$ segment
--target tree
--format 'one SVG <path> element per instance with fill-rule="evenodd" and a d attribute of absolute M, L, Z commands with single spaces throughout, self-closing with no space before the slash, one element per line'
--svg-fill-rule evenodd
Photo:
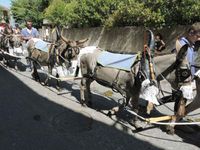
<path fill-rule="evenodd" d="M 117 5 L 117 3 L 121 0 L 92 0 L 94 1 L 88 0 L 67 0 L 69 1 L 61 0 L 53 0 L 45 11 L 45 17 L 50 20 L 54 22 L 55 24 L 59 24 L 76 27 L 93 27 L 100 26 L 104 25 L 105 21 L 112 12 L 116 9 Z"/>
<path fill-rule="evenodd" d="M 77 2 L 74 0 L 69 1 L 59 0 L 52 0 L 52 1 L 49 6 L 45 9 L 44 14 L 45 18 L 46 18 L 54 23 L 54 24 L 59 25 L 68 25 L 72 24 L 76 21 L 78 17 L 76 13 L 75 12 L 77 6 Z"/>
<path fill-rule="evenodd" d="M 11 10 L 13 15 L 15 19 L 18 23 L 22 23 L 26 20 L 28 19 L 32 19 L 33 21 L 33 25 L 37 27 L 41 27 L 43 18 L 43 13 L 44 9 L 48 6 L 49 2 L 49 0 L 12 0 L 11 3 Z"/>
<path fill-rule="evenodd" d="M 161 14 L 160 10 L 153 10 L 149 7 L 146 6 L 145 3 L 141 2 L 139 2 L 136 0 L 127 0 L 122 2 L 118 5 L 118 9 L 112 14 L 110 16 L 107 20 L 105 25 L 109 27 L 116 26 L 156 26 L 160 25 L 164 20 L 163 16 Z"/>
<path fill-rule="evenodd" d="M 158 27 L 163 27 L 177 25 L 182 25 L 191 24 L 197 21 L 200 21 L 200 5 L 199 0 L 168 0 L 170 1 L 162 0 L 99 0 L 13 0 L 11 9 L 15 18 L 20 22 L 27 18 L 32 18 L 37 26 L 41 26 L 43 17 L 58 25 L 73 27 L 93 27 L 104 26 L 108 27 L 119 26 L 135 26 Z"/>

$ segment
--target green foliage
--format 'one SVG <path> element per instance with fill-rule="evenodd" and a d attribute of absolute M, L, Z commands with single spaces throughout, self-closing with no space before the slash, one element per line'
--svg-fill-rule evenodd
<path fill-rule="evenodd" d="M 54 24 L 59 25 L 73 27 L 91 27 L 104 26 L 108 27 L 119 26 L 137 26 L 160 27 L 169 26 L 181 24 L 182 25 L 187 24 L 191 24 L 197 21 L 200 21 L 200 5 L 199 0 L 171 0 L 169 1 L 163 0 L 102 0 L 13 0 L 11 9 L 17 21 L 21 21 L 28 17 L 33 19 L 37 25 L 41 25 L 43 17 L 44 18 L 51 20 Z"/>
<path fill-rule="evenodd" d="M 45 17 L 50 20 L 54 22 L 56 24 L 62 24 L 64 23 L 63 20 L 65 9 L 65 7 L 66 3 L 62 0 L 53 0 L 50 4 L 48 8 L 45 11 Z"/>
<path fill-rule="evenodd" d="M 108 18 L 109 14 L 111 14 L 116 7 L 118 5 L 116 5 L 119 0 L 92 0 L 94 1 L 88 0 L 67 0 L 69 1 L 61 0 L 53 0 L 51 4 L 49 6 L 45 11 L 45 17 L 50 20 L 54 22 L 55 24 L 59 24 L 77 27 L 89 27 L 102 26 L 107 18 Z"/>
<path fill-rule="evenodd" d="M 147 26 L 160 27 L 176 25 L 182 25 L 191 24 L 197 21 L 200 21 L 200 5 L 199 0 L 172 0 L 168 1 L 164 0 L 132 0 L 126 0 L 121 3 L 116 11 L 110 16 L 106 25 L 109 26 L 141 26 Z"/>
<path fill-rule="evenodd" d="M 164 0 L 147 0 L 147 1 L 145 4 L 145 5 L 153 10 L 158 11 L 158 10 L 160 11 L 160 15 L 164 18 L 163 23 L 159 26 L 165 26 L 180 25 L 184 25 L 191 24 L 195 22 L 200 21 L 200 5 L 199 0 L 172 0 L 168 1 Z"/>
<path fill-rule="evenodd" d="M 37 27 L 40 27 L 42 24 L 43 16 L 43 12 L 46 7 L 47 6 L 48 6 L 49 1 L 47 0 L 12 0 L 11 3 L 11 10 L 14 17 L 18 23 L 22 23 L 26 20 L 29 19 L 33 20 L 33 25 Z"/>
<path fill-rule="evenodd" d="M 128 1 L 123 1 L 118 7 L 118 8 L 108 19 L 105 25 L 109 27 L 112 26 L 155 26 L 159 25 L 163 23 L 164 19 L 159 9 L 156 11 L 153 10 L 148 7 L 145 6 L 145 3 L 140 2 L 140 3 L 134 0 L 126 0 Z"/>
<path fill-rule="evenodd" d="M 78 20 L 81 21 L 81 26 L 90 26 L 94 27 L 99 26 L 103 26 L 110 15 L 116 10 L 118 5 L 120 1 L 118 0 L 92 0 L 94 1 L 88 0 L 79 0 L 79 6 L 76 12 L 80 15 L 78 16 L 83 20 Z"/>

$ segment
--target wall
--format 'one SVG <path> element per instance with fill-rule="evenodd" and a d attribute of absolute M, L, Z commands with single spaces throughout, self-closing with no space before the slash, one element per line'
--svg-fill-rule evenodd
<path fill-rule="evenodd" d="M 81 28 L 65 29 L 63 33 L 63 35 L 67 38 L 71 40 L 78 40 L 82 39 L 89 38 L 89 39 L 85 45 L 86 46 L 92 45 L 97 46 L 98 46 L 103 49 L 115 52 L 126 53 L 134 53 L 143 49 L 144 41 L 144 33 L 145 29 L 142 27 L 119 27 L 113 28 L 109 30 L 99 27 L 95 28 Z M 173 49 L 175 44 L 175 40 L 187 30 L 187 26 L 176 26 L 178 27 L 169 28 L 165 28 L 158 31 L 153 30 L 154 33 L 160 32 L 163 36 L 163 38 L 166 43 L 166 52 L 167 52 Z"/>

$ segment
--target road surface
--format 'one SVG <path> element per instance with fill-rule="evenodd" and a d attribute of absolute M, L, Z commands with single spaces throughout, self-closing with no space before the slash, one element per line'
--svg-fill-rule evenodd
<path fill-rule="evenodd" d="M 78 81 L 74 82 L 71 81 L 62 83 L 63 91 L 59 92 L 55 89 L 56 82 L 53 80 L 50 81 L 50 87 L 44 87 L 32 79 L 30 71 L 17 71 L 6 69 L 1 64 L 0 69 L 0 131 L 0 149 L 9 150 L 92 150 L 129 150 L 133 149 L 137 150 L 172 150 L 176 149 L 187 150 L 196 150 L 200 149 L 200 130 L 199 126 L 191 126 L 185 129 L 185 127 L 180 127 L 176 131 L 176 135 L 169 135 L 164 132 L 162 126 L 149 125 L 144 123 L 140 123 L 144 127 L 144 131 L 136 131 L 136 129 L 126 122 L 131 115 L 125 111 L 117 116 L 109 117 L 104 114 L 102 110 L 107 110 L 117 104 L 117 100 L 121 96 L 118 94 L 113 94 L 110 90 L 95 83 L 92 86 L 94 104 L 93 108 L 82 107 L 79 102 L 80 98 Z M 160 106 L 156 108 L 155 114 L 156 113 L 160 112 L 168 114 L 173 114 L 167 107 Z M 194 114 L 190 117 L 199 118 L 200 109 L 192 113 Z M 169 103 L 167 106 L 172 108 L 173 104 Z M 108 96 L 111 98 L 106 98 L 103 94 Z"/>

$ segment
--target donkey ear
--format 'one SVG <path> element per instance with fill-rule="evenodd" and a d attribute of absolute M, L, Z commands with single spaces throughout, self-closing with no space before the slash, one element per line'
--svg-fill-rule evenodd
<path fill-rule="evenodd" d="M 186 55 L 187 50 L 189 45 L 187 44 L 186 44 L 182 46 L 177 54 L 176 59 L 178 60 L 182 60 Z"/>
<path fill-rule="evenodd" d="M 82 47 L 85 42 L 89 40 L 88 39 L 87 37 L 86 39 L 84 39 L 76 41 L 77 46 L 78 46 Z"/>
<path fill-rule="evenodd" d="M 62 40 L 68 44 L 70 41 L 70 40 L 63 36 L 63 28 L 60 35 L 60 36 Z"/>

